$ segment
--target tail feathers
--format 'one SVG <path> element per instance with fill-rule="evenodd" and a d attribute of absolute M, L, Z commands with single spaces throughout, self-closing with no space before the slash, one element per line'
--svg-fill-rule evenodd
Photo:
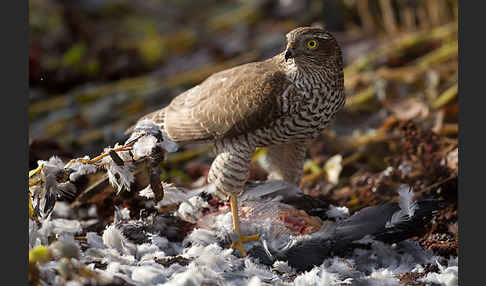
<path fill-rule="evenodd" d="M 399 216 L 402 218 L 396 221 L 387 223 L 386 227 L 374 235 L 376 239 L 388 243 L 394 243 L 421 234 L 423 230 L 423 225 L 426 221 L 430 220 L 434 212 L 445 207 L 445 202 L 438 200 L 428 199 L 414 202 L 415 206 L 415 211 L 411 217 L 407 216 Z"/>
<path fill-rule="evenodd" d="M 409 205 L 414 208 L 414 212 L 409 213 L 407 208 L 403 208 L 395 203 L 388 203 L 378 206 L 370 207 L 363 209 L 349 218 L 339 223 L 335 235 L 341 239 L 351 241 L 358 240 L 367 235 L 371 235 L 377 240 L 389 243 L 398 242 L 412 237 L 421 233 L 424 225 L 432 216 L 435 211 L 444 207 L 444 203 L 441 200 L 428 199 L 413 202 Z"/>
<path fill-rule="evenodd" d="M 335 237 L 345 241 L 351 241 L 358 240 L 367 235 L 373 235 L 382 231 L 385 227 L 387 223 L 396 212 L 400 210 L 398 204 L 390 202 L 381 205 L 368 207 L 362 209 L 350 217 L 338 223 L 336 228 Z"/>

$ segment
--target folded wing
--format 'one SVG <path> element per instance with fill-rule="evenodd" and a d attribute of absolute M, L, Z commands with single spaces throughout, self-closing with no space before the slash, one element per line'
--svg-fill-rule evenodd
<path fill-rule="evenodd" d="M 277 69 L 272 61 L 266 61 L 247 64 L 217 73 L 211 76 L 199 85 L 192 88 L 178 96 L 163 110 L 165 130 L 171 140 L 176 142 L 206 140 L 238 135 L 252 131 L 272 121 L 281 116 L 278 99 L 291 84 L 286 78 L 284 74 Z"/>

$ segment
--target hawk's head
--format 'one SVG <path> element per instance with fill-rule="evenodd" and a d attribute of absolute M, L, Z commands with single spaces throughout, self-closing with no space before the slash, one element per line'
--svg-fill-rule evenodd
<path fill-rule="evenodd" d="M 284 57 L 285 57 L 286 62 L 293 58 L 297 66 L 310 65 L 317 67 L 333 66 L 342 62 L 340 48 L 335 38 L 328 32 L 322 28 L 314 27 L 299 27 L 286 34 L 286 48 Z"/>

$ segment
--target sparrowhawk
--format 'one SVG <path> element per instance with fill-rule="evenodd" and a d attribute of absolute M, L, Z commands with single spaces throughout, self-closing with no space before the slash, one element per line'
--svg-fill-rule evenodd
<path fill-rule="evenodd" d="M 151 119 L 158 125 L 167 138 L 179 144 L 197 142 L 213 142 L 218 155 L 212 163 L 208 176 L 208 181 L 215 184 L 217 190 L 229 196 L 233 219 L 233 227 L 240 239 L 231 246 L 246 255 L 242 242 L 258 239 L 258 235 L 252 236 L 240 236 L 239 222 L 237 206 L 237 197 L 242 191 L 248 176 L 250 160 L 257 147 L 268 147 L 267 158 L 269 177 L 275 179 L 282 179 L 299 185 L 301 178 L 306 149 L 311 139 L 317 137 L 345 102 L 343 75 L 343 64 L 341 50 L 335 38 L 324 29 L 313 27 L 299 27 L 286 34 L 286 48 L 282 52 L 267 60 L 245 64 L 213 74 L 200 84 L 175 97 L 168 106 L 144 116 L 140 120 Z"/>

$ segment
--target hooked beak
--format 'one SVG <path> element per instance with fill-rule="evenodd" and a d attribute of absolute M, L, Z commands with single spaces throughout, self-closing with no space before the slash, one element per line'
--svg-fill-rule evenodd
<path fill-rule="evenodd" d="M 295 51 L 290 47 L 288 47 L 285 54 L 285 61 L 288 61 L 289 58 L 294 58 L 295 56 Z"/>

